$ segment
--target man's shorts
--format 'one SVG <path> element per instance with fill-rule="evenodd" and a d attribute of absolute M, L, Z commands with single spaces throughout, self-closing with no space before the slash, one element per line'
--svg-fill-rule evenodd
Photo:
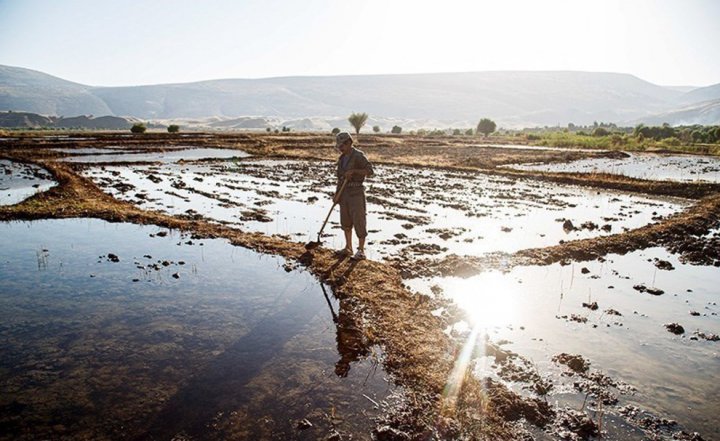
<path fill-rule="evenodd" d="M 342 230 L 349 230 L 354 228 L 358 238 L 363 238 L 367 237 L 366 222 L 366 205 L 365 194 L 362 189 L 361 191 L 355 191 L 347 192 L 341 196 L 340 204 L 340 222 Z"/>

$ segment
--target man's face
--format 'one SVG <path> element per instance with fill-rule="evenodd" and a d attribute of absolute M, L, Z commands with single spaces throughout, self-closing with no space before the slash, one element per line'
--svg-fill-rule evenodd
<path fill-rule="evenodd" d="M 350 152 L 351 148 L 351 143 L 347 141 L 346 141 L 338 147 L 338 151 L 343 154 L 346 154 Z"/>

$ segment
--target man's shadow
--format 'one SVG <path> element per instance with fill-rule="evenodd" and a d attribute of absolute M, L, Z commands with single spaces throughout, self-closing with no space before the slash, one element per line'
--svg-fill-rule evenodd
<path fill-rule="evenodd" d="M 302 331 L 326 307 L 319 295 L 308 295 L 307 291 L 302 290 L 290 298 L 281 309 L 263 319 L 248 333 L 207 364 L 205 368 L 194 376 L 167 401 L 162 409 L 148 419 L 142 432 L 131 438 L 136 440 L 159 439 L 171 439 L 180 432 L 195 438 L 207 437 L 207 425 L 219 413 L 237 408 L 252 401 L 246 387 L 262 370 L 264 366 L 280 353 L 287 342 Z M 322 292 L 336 327 L 336 342 L 339 359 L 335 365 L 335 373 L 340 377 L 347 377 L 351 364 L 369 353 L 366 340 L 352 312 L 349 299 L 338 300 L 338 312 L 336 313 L 326 287 L 320 282 Z"/>
<path fill-rule="evenodd" d="M 339 309 L 338 315 L 334 310 L 326 289 L 322 282 L 320 285 L 336 325 L 336 338 L 337 350 L 340 357 L 335 366 L 335 373 L 340 377 L 347 377 L 350 368 L 350 364 L 369 354 L 368 343 L 366 338 L 359 324 L 358 318 L 349 308 L 350 304 L 348 299 L 342 299 L 338 301 Z"/>

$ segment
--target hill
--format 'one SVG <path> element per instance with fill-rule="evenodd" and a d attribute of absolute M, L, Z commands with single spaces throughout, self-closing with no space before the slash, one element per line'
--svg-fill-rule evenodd
<path fill-rule="evenodd" d="M 693 119 L 689 105 L 719 97 L 720 85 L 691 90 L 656 85 L 627 74 L 559 71 L 544 72 L 509 71 L 393 75 L 372 75 L 213 80 L 192 83 L 121 87 L 92 87 L 70 82 L 40 72 L 0 65 L 0 110 L 15 110 L 56 116 L 84 114 L 130 116 L 147 120 L 169 120 L 217 118 L 216 128 L 238 129 L 266 127 L 261 118 L 297 121 L 298 127 L 318 128 L 326 124 L 316 124 L 317 118 L 328 120 L 347 117 L 350 112 L 361 111 L 379 118 L 409 121 L 437 121 L 441 126 L 472 127 L 480 117 L 490 117 L 506 128 L 541 125 L 591 124 L 596 121 L 623 123 L 672 114 L 681 109 L 689 110 L 683 117 Z M 705 120 L 707 114 L 697 114 L 698 118 Z"/>
<path fill-rule="evenodd" d="M 0 112 L 9 110 L 57 116 L 66 115 L 93 114 L 111 114 L 110 109 L 102 99 L 94 94 L 89 87 L 68 81 L 39 72 L 31 70 L 0 65 Z"/>
<path fill-rule="evenodd" d="M 106 116 L 95 118 L 88 116 L 65 117 L 45 116 L 33 113 L 25 112 L 0 112 L 0 127 L 7 128 L 61 128 L 84 129 L 121 130 L 130 128 L 135 121 L 124 118 L 112 116 Z"/>
<path fill-rule="evenodd" d="M 697 124 L 704 125 L 716 125 L 720 124 L 720 99 L 716 99 L 694 104 L 665 113 L 646 117 L 635 122 L 639 123 L 641 122 L 647 125 L 660 125 L 671 120 L 673 125 L 693 125 Z"/>

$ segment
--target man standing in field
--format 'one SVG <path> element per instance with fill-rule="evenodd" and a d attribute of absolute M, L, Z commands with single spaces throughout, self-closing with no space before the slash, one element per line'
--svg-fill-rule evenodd
<path fill-rule="evenodd" d="M 336 148 L 341 154 L 337 163 L 338 191 L 346 179 L 344 191 L 340 194 L 336 194 L 334 202 L 339 203 L 340 207 L 340 224 L 345 236 L 346 244 L 345 248 L 337 252 L 339 256 L 351 256 L 355 260 L 365 260 L 365 241 L 367 236 L 366 219 L 366 205 L 364 179 L 374 174 L 372 166 L 363 152 L 353 147 L 353 139 L 349 132 L 341 132 L 336 135 Z M 352 256 L 352 232 L 353 228 L 358 238 L 358 248 L 356 253 Z"/>

